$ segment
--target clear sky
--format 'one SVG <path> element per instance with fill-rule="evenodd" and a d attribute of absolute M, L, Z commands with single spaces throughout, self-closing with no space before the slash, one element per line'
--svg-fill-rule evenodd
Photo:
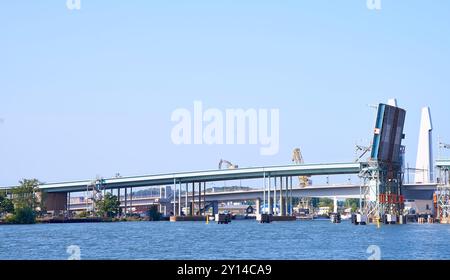
<path fill-rule="evenodd" d="M 97 174 L 108 178 L 118 172 L 125 176 L 216 168 L 221 157 L 243 167 L 289 164 L 293 148 L 301 147 L 306 163 L 346 162 L 354 160 L 354 145 L 357 140 L 370 141 L 374 124 L 375 110 L 367 106 L 396 96 L 401 107 L 407 109 L 406 134 L 407 160 L 412 166 L 415 162 L 421 106 L 431 106 L 435 134 L 450 142 L 449 120 L 450 112 L 450 0 L 382 0 L 382 11 L 367 10 L 366 0 L 282 0 L 216 0 L 118 1 L 81 0 L 81 10 L 67 10 L 65 0 L 40 1 L 8 0 L 0 3 L 0 142 L 0 185 L 12 185 L 22 178 L 37 178 L 45 182 L 94 178 Z M 275 156 L 260 156 L 259 145 L 195 145 L 175 146 L 171 140 L 171 113 L 178 108 L 193 109 L 194 100 L 201 100 L 205 106 L 223 110 L 227 108 L 278 108 L 280 112 L 280 151 Z"/>

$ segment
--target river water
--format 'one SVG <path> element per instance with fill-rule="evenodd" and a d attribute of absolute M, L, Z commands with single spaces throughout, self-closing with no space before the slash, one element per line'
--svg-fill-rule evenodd
<path fill-rule="evenodd" d="M 384 226 L 379 229 L 375 226 L 355 226 L 348 222 L 333 224 L 327 221 L 278 222 L 270 224 L 259 224 L 255 221 L 234 221 L 228 225 L 206 224 L 202 222 L 136 222 L 114 223 L 70 224 L 6 225 L 0 226 L 0 260 L 64 260 L 79 253 L 80 259 L 148 260 L 181 259 L 198 260 L 213 260 L 217 259 L 234 260 L 350 260 L 365 260 L 372 257 L 390 260 L 436 260 L 441 259 L 450 260 L 450 225 L 421 225 L 415 224 L 391 226 Z"/>

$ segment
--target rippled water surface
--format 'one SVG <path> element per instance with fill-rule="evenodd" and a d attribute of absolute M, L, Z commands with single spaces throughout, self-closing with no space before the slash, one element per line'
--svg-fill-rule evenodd
<path fill-rule="evenodd" d="M 67 248 L 72 245 L 79 246 L 82 259 L 143 259 L 147 260 L 162 259 L 200 259 L 204 260 L 219 259 L 263 259 L 286 260 L 323 259 L 366 260 L 371 254 L 366 251 L 372 244 L 380 247 L 382 259 L 450 259 L 450 225 L 421 225 L 413 224 L 401 226 L 386 226 L 378 229 L 374 226 L 355 226 L 348 222 L 340 224 L 332 224 L 327 221 L 291 222 L 281 222 L 270 224 L 259 224 L 255 221 L 235 221 L 228 225 L 207 224 L 199 222 L 174 223 L 164 222 L 139 222 L 117 223 L 77 224 L 7 225 L 0 226 L 0 259 L 68 259 Z"/>

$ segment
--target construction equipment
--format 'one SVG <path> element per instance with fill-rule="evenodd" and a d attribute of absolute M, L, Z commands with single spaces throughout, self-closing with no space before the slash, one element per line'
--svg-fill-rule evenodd
<path fill-rule="evenodd" d="M 355 154 L 356 160 L 355 158 L 355 163 L 360 162 L 360 161 L 367 153 L 371 152 L 372 146 L 373 145 L 368 146 L 364 146 L 356 144 L 355 147 Z M 361 153 L 359 156 L 358 153 Z"/>
<path fill-rule="evenodd" d="M 229 161 L 222 159 L 221 159 L 219 163 L 219 170 L 222 170 L 224 165 L 226 166 L 226 169 L 237 169 L 239 168 L 238 165 L 235 165 L 233 164 Z"/>
<path fill-rule="evenodd" d="M 302 154 L 300 148 L 295 148 L 293 151 L 292 162 L 293 162 L 298 165 L 303 164 L 304 164 L 304 159 Z M 299 203 L 298 205 L 299 209 L 308 209 L 308 212 L 310 212 L 311 200 L 310 198 L 301 197 L 300 199 L 299 197 Z M 309 181 L 310 181 L 308 176 L 299 176 L 299 183 L 302 188 L 305 188 L 308 184 L 309 186 Z"/>
<path fill-rule="evenodd" d="M 303 164 L 304 164 L 304 161 L 300 148 L 295 148 L 293 152 L 292 161 L 293 162 L 298 165 Z M 300 186 L 302 187 L 306 187 L 309 183 L 309 177 L 307 176 L 299 176 L 298 179 L 299 177 Z"/>

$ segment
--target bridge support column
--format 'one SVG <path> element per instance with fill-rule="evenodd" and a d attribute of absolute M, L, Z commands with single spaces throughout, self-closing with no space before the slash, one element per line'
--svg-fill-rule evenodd
<path fill-rule="evenodd" d="M 289 199 L 289 212 L 292 217 L 293 214 L 293 200 L 292 196 L 293 180 L 291 176 L 290 178 L 290 182 Z"/>
<path fill-rule="evenodd" d="M 284 205 L 283 192 L 283 177 L 280 177 L 280 185 L 279 202 L 279 215 L 282 216 L 286 216 L 286 213 Z"/>
<path fill-rule="evenodd" d="M 191 213 L 187 212 L 189 211 L 188 199 L 189 185 L 187 182 L 185 185 L 185 192 L 186 190 L 185 197 L 185 213 L 183 213 L 187 216 Z"/>
<path fill-rule="evenodd" d="M 191 198 L 192 196 L 190 211 L 190 216 L 194 216 L 195 208 L 194 210 L 195 206 L 195 184 L 193 181 L 192 185 L 192 189 Z"/>
<path fill-rule="evenodd" d="M 131 186 L 130 191 L 130 207 L 129 211 L 132 215 L 133 213 L 133 189 Z"/>
<path fill-rule="evenodd" d="M 122 203 L 121 198 L 121 194 L 120 189 L 121 191 L 120 186 L 117 190 L 117 195 L 119 203 L 119 211 L 117 215 L 119 217 L 120 217 L 122 208 L 121 207 L 121 201 Z"/>
<path fill-rule="evenodd" d="M 179 204 L 178 212 L 178 216 L 182 216 L 182 202 L 181 204 L 182 196 L 182 191 L 181 193 L 182 185 L 180 181 L 179 185 L 178 192 L 179 197 L 178 195 L 178 206 Z"/>
<path fill-rule="evenodd" d="M 268 214 L 271 215 L 273 214 L 273 210 L 271 198 L 271 179 L 269 174 L 268 183 L 269 181 L 268 192 L 268 199 L 267 197 L 268 201 L 267 200 L 268 207 Z"/>
<path fill-rule="evenodd" d="M 124 213 L 126 217 L 127 216 L 128 210 L 128 189 L 126 186 L 125 191 L 125 206 L 124 211 L 125 209 Z"/>
<path fill-rule="evenodd" d="M 201 217 L 202 215 L 202 184 L 200 181 L 198 184 L 199 189 L 197 190 L 199 190 L 198 195 L 198 209 L 199 209 L 198 213 Z"/>
<path fill-rule="evenodd" d="M 265 213 L 264 209 L 266 204 L 266 186 L 267 188 L 266 183 L 266 174 L 264 171 L 263 178 L 263 208 L 261 212 L 262 212 L 263 215 Z"/>
<path fill-rule="evenodd" d="M 202 183 L 204 184 L 203 193 L 203 207 L 205 215 L 206 215 L 206 210 L 205 212 L 206 206 L 206 182 Z"/>
<path fill-rule="evenodd" d="M 262 211 L 261 210 L 261 199 L 259 198 L 255 200 L 255 203 L 256 207 L 255 205 L 256 214 L 259 215 L 260 215 Z"/>
<path fill-rule="evenodd" d="M 333 209 L 334 212 L 332 213 L 337 213 L 338 211 L 338 202 L 337 197 L 334 197 L 334 211 Z"/>
<path fill-rule="evenodd" d="M 173 200 L 173 207 L 172 216 L 176 216 L 177 210 L 176 205 L 177 207 L 176 203 L 177 199 L 177 186 L 176 179 L 174 179 L 174 182 L 172 191 L 173 195 L 172 194 Z"/>
<path fill-rule="evenodd" d="M 273 209 L 274 207 L 273 213 L 274 215 L 278 215 L 277 204 L 277 179 L 279 178 L 275 177 L 274 178 L 274 188 L 273 205 Z"/>
<path fill-rule="evenodd" d="M 285 180 L 285 210 L 286 216 L 289 212 L 288 201 L 289 191 L 288 193 L 289 188 L 289 184 L 288 177 L 286 177 Z"/>
<path fill-rule="evenodd" d="M 213 201 L 212 203 L 213 215 L 216 216 L 214 215 L 219 214 L 219 206 L 218 201 Z"/>

